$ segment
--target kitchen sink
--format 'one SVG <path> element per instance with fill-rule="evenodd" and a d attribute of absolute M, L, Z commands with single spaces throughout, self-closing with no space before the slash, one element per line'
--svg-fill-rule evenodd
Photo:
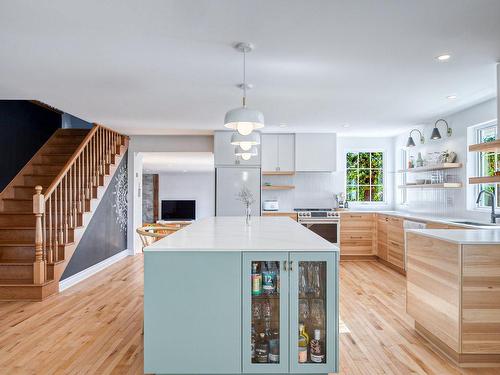
<path fill-rule="evenodd" d="M 495 224 L 489 223 L 485 223 L 470 221 L 462 221 L 458 220 L 460 221 L 451 221 L 454 223 L 467 225 L 476 226 L 498 226 Z"/>

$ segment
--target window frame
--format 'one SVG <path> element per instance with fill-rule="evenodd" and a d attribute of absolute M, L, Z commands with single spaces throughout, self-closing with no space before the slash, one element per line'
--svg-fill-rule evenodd
<path fill-rule="evenodd" d="M 491 206 L 483 206 L 477 203 L 476 202 L 477 196 L 484 185 L 496 185 L 496 192 L 497 198 L 500 192 L 500 183 L 495 184 L 474 184 L 471 190 L 473 195 L 469 205 L 473 211 L 487 212 L 491 211 Z M 471 144 L 477 144 L 482 142 L 480 132 L 488 128 L 497 128 L 498 124 L 497 119 L 471 126 L 470 128 L 472 132 L 470 139 L 472 140 Z M 473 156 L 472 164 L 471 165 L 473 170 L 470 176 L 482 176 L 482 172 L 483 168 L 481 155 L 486 153 L 476 152 Z M 496 199 L 496 205 L 495 209 L 500 209 L 500 200 Z M 499 135 L 497 129 L 496 135 L 497 139 Z M 498 154 L 496 158 L 500 158 L 500 154 Z"/>
<path fill-rule="evenodd" d="M 379 148 L 361 148 L 359 149 L 345 149 L 343 155 L 344 179 L 344 192 L 346 197 L 346 201 L 349 202 L 349 205 L 369 205 L 373 206 L 382 205 L 387 205 L 388 201 L 387 194 L 387 150 Z M 382 166 L 381 170 L 383 183 L 380 185 L 368 185 L 371 186 L 382 186 L 383 200 L 379 201 L 362 201 L 358 200 L 354 201 L 348 201 L 347 189 L 348 185 L 347 174 L 349 168 L 347 168 L 347 155 L 350 153 L 382 153 Z M 358 187 L 360 186 L 358 180 Z M 368 186 L 366 185 L 360 185 L 363 186 Z"/>

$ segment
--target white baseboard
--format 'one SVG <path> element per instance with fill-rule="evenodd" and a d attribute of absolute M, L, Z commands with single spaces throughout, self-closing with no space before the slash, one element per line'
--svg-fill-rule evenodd
<path fill-rule="evenodd" d="M 102 261 L 59 282 L 59 291 L 62 291 L 73 286 L 82 281 L 90 277 L 100 271 L 106 268 L 128 256 L 134 255 L 132 250 L 132 252 L 126 249 Z"/>

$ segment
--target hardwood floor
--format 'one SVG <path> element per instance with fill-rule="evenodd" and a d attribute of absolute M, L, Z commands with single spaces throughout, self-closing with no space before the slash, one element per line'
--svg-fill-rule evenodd
<path fill-rule="evenodd" d="M 127 258 L 80 284 L 42 302 L 33 303 L 21 302 L 0 302 L 0 374 L 142 374 L 143 362 L 142 335 L 143 263 L 142 256 Z M 342 262 L 341 267 L 341 316 L 349 332 L 341 333 L 341 374 L 379 374 L 470 374 L 491 375 L 500 373 L 500 369 L 459 369 L 453 366 L 445 359 L 435 354 L 425 341 L 413 330 L 413 321 L 405 312 L 405 284 L 403 276 L 377 262 Z"/>

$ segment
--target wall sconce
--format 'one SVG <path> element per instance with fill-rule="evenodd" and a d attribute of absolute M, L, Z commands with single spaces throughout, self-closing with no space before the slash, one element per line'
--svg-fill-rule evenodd
<path fill-rule="evenodd" d="M 444 123 L 446 126 L 446 132 L 448 137 L 451 136 L 452 132 L 452 130 L 449 126 L 447 122 L 443 119 L 438 119 L 435 123 L 435 125 L 430 138 L 433 140 L 440 139 L 441 139 L 441 135 L 437 127 L 440 122 L 444 122 Z"/>
<path fill-rule="evenodd" d="M 412 129 L 410 132 L 410 134 L 406 144 L 406 147 L 415 147 L 415 143 L 411 135 L 412 135 L 413 132 L 416 131 L 419 133 L 420 137 L 420 143 L 423 144 L 424 144 L 425 140 L 423 135 L 421 131 L 417 129 Z"/>

